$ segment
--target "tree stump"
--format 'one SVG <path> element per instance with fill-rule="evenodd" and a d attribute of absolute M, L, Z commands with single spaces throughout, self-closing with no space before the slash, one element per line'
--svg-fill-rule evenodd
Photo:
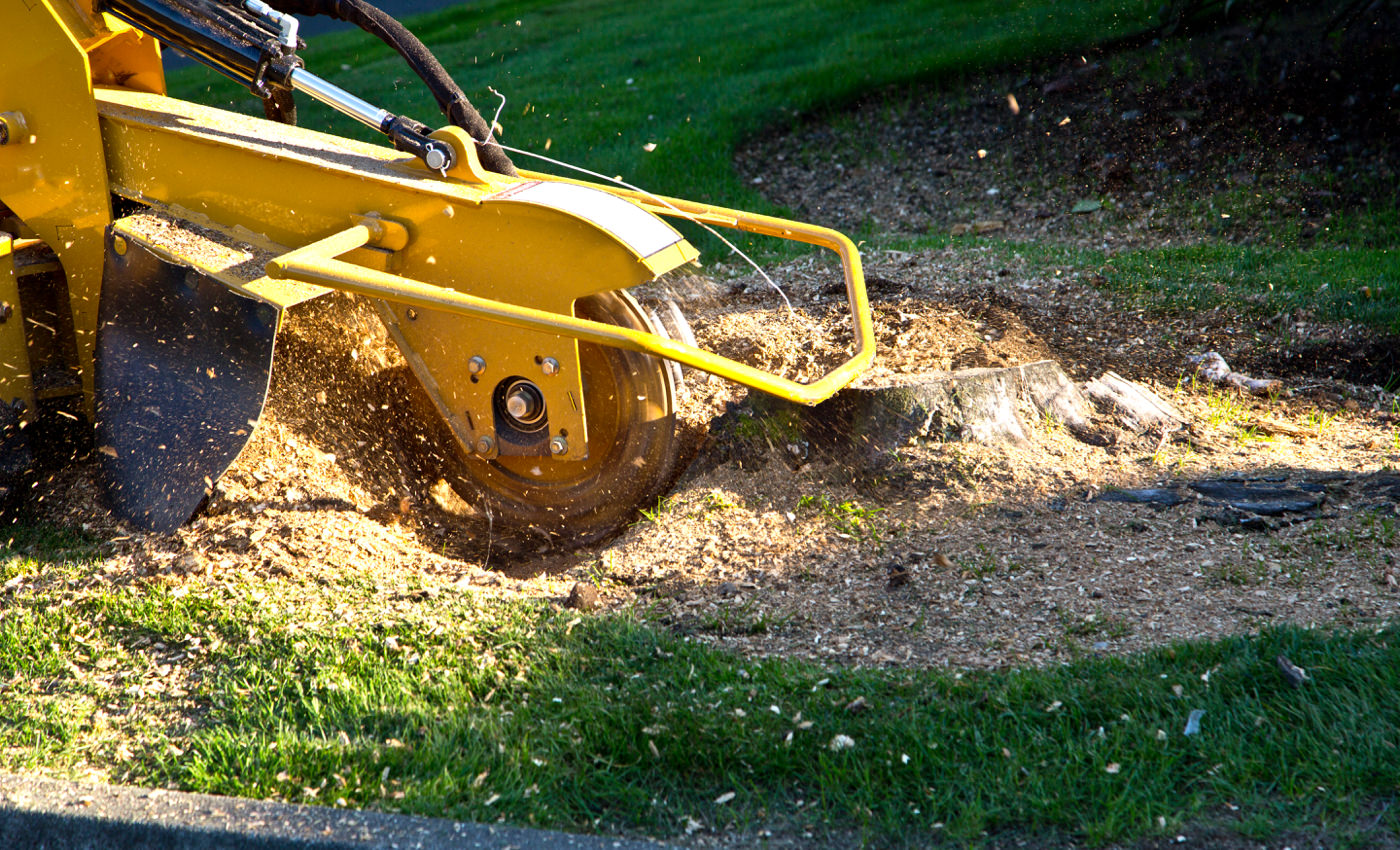
<path fill-rule="evenodd" d="M 1188 421 L 1175 407 L 1158 397 L 1149 390 L 1110 371 L 1086 384 L 1085 391 L 1094 401 L 1116 414 L 1124 426 L 1138 434 L 1149 432 L 1172 432 L 1186 426 Z"/>
<path fill-rule="evenodd" d="M 847 388 L 832 401 L 847 410 L 854 433 L 887 450 L 907 443 L 910 439 L 925 437 L 991 442 L 1005 440 L 1020 442 L 1027 440 L 1026 418 L 1053 418 L 1073 428 L 1087 427 L 1093 409 L 1055 361 L 1042 361 L 1000 369 L 986 368 L 896 376 L 891 386 Z"/>
<path fill-rule="evenodd" d="M 984 368 L 890 376 L 886 385 L 848 387 L 824 404 L 809 409 L 754 392 L 750 401 L 755 421 L 735 428 L 736 434 L 759 434 L 776 448 L 781 444 L 792 454 L 804 458 L 810 445 L 839 453 L 853 451 L 872 457 L 892 451 L 919 439 L 962 440 L 990 443 L 1001 441 L 1023 442 L 1029 439 L 1028 423 L 1049 420 L 1060 423 L 1081 440 L 1103 446 L 1113 441 L 1093 426 L 1094 407 L 1057 362 L 1047 360 L 1006 368 Z"/>

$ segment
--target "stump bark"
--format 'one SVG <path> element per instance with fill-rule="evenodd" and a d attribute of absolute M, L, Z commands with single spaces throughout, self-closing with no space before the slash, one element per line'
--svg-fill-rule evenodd
<path fill-rule="evenodd" d="M 1086 427 L 1093 412 L 1083 395 L 1055 361 L 1044 361 L 1001 369 L 983 368 L 896 377 L 897 385 L 845 389 L 833 400 L 849 410 L 854 432 L 888 449 L 906 443 L 912 438 L 927 437 L 992 442 L 1001 440 L 1022 441 L 1027 440 L 1026 418 L 1053 418 L 1073 428 Z"/>
<path fill-rule="evenodd" d="M 1187 418 L 1174 407 L 1139 384 L 1129 381 L 1111 371 L 1085 384 L 1085 391 L 1093 400 L 1116 414 L 1124 426 L 1136 433 L 1155 432 L 1173 432 L 1187 425 Z"/>

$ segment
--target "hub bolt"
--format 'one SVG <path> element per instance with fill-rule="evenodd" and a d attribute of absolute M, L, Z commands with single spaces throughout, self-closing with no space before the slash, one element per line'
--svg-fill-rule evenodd
<path fill-rule="evenodd" d="M 506 409 L 510 416 L 521 422 L 527 422 L 537 419 L 543 409 L 543 404 L 538 392 L 532 392 L 530 387 L 520 387 L 509 396 L 506 401 Z"/>
<path fill-rule="evenodd" d="M 0 114 L 0 146 L 22 143 L 28 138 L 28 130 L 26 121 L 22 113 L 16 112 L 5 112 Z"/>
<path fill-rule="evenodd" d="M 476 442 L 476 448 L 477 452 L 484 455 L 492 453 L 495 449 L 495 441 L 493 437 L 489 435 L 482 435 Z"/>
<path fill-rule="evenodd" d="M 555 436 L 549 440 L 549 447 L 552 454 L 557 455 L 562 455 L 567 453 L 569 449 L 567 441 L 563 436 Z"/>
<path fill-rule="evenodd" d="M 541 368 L 544 375 L 551 376 L 557 375 L 560 369 L 560 365 L 557 359 L 550 357 L 546 357 L 541 363 Z"/>
<path fill-rule="evenodd" d="M 481 356 L 472 356 L 468 362 L 468 370 L 473 375 L 480 375 L 485 371 L 487 363 Z"/>

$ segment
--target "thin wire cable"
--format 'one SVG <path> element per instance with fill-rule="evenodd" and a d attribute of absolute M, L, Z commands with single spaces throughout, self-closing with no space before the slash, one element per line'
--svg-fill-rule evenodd
<path fill-rule="evenodd" d="M 493 94 L 500 98 L 500 102 L 494 115 L 493 120 L 489 128 L 486 143 L 490 144 L 494 144 L 498 147 L 503 147 L 495 137 L 495 132 L 497 127 L 502 127 L 499 123 L 499 119 L 506 105 L 506 96 L 493 87 L 487 86 L 488 90 Z"/>
<path fill-rule="evenodd" d="M 797 315 L 784 291 L 752 258 L 712 227 L 698 220 L 692 215 L 677 208 L 665 199 L 617 177 L 610 177 L 583 167 L 534 152 L 502 144 L 494 135 L 495 124 L 506 105 L 506 96 L 489 85 L 487 89 L 501 99 L 486 143 L 495 145 L 509 152 L 528 156 L 629 189 L 647 197 L 671 210 L 677 215 L 697 225 L 719 240 L 751 266 L 780 297 L 789 313 L 795 319 Z"/>
<path fill-rule="evenodd" d="M 782 299 L 789 313 L 797 316 L 790 301 L 780 286 L 748 255 L 714 228 L 698 220 L 691 214 L 679 209 L 670 203 L 666 199 L 616 177 L 609 177 L 600 173 L 563 161 L 530 151 L 500 144 L 494 141 L 493 143 L 512 153 L 529 156 L 629 189 L 647 197 L 703 229 L 719 240 L 751 266 Z"/>

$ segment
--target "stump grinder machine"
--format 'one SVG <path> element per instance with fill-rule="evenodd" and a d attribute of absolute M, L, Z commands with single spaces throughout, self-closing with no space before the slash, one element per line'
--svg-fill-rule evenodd
<path fill-rule="evenodd" d="M 443 436 L 444 477 L 500 529 L 523 530 L 570 543 L 601 539 L 672 484 L 678 463 L 675 386 L 679 363 L 800 403 L 816 404 L 847 383 L 873 359 L 872 330 L 857 250 L 846 237 L 826 228 L 517 169 L 438 60 L 396 20 L 362 0 L 0 0 L 5 46 L 0 59 L 0 486 L 25 494 L 25 472 L 53 441 L 85 440 L 93 448 L 113 509 L 142 529 L 168 532 L 189 520 L 248 440 L 265 404 L 277 330 L 287 309 L 337 290 L 370 299 L 415 377 L 420 411 Z M 626 291 L 697 259 L 697 251 L 670 222 L 677 220 L 796 240 L 833 250 L 841 258 L 853 327 L 852 357 L 819 380 L 801 384 L 719 356 L 666 329 Z M 439 130 L 373 105 L 311 73 L 300 56 L 299 17 L 313 13 L 349 20 L 391 44 L 430 89 L 448 120 Z M 173 49 L 242 83 L 264 101 L 266 119 L 247 116 L 166 97 L 161 49 Z M 381 132 L 393 146 L 369 144 L 296 127 L 294 92 L 338 110 Z"/>

